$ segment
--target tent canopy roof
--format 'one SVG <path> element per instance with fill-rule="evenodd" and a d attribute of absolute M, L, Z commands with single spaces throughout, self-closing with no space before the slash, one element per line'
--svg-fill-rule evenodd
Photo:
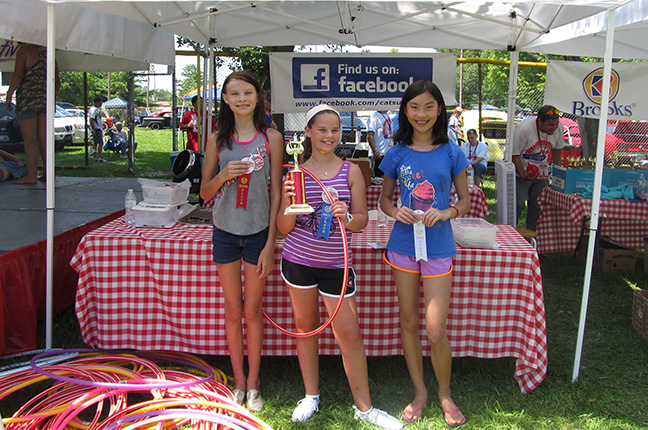
<path fill-rule="evenodd" d="M 629 0 L 547 0 L 504 2 L 490 2 L 474 0 L 421 2 L 411 1 L 285 1 L 227 1 L 219 2 L 187 0 L 134 1 L 130 0 L 87 1 L 73 0 L 40 0 L 75 4 L 146 23 L 206 45 L 225 46 L 326 44 L 326 43 L 368 46 L 500 49 L 515 46 L 520 51 L 532 45 L 541 50 L 536 42 L 538 38 L 570 23 L 599 14 L 609 8 L 621 6 Z"/>
<path fill-rule="evenodd" d="M 175 50 L 173 34 L 155 28 L 148 23 L 135 21 L 80 7 L 75 4 L 57 4 L 55 8 L 55 18 L 57 61 L 61 70 L 88 71 L 110 71 L 147 70 L 150 63 L 158 64 L 173 65 Z M 47 45 L 47 8 L 45 2 L 34 0 L 2 0 L 2 13 L 0 13 L 0 38 L 42 45 Z"/>

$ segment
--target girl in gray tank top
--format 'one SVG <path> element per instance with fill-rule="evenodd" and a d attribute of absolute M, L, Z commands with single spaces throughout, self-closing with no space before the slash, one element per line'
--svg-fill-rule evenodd
<path fill-rule="evenodd" d="M 278 131 L 266 128 L 265 110 L 260 85 L 251 72 L 239 71 L 228 76 L 223 85 L 221 109 L 218 120 L 218 130 L 208 138 L 201 187 L 201 197 L 206 201 L 216 198 L 213 209 L 213 257 L 217 267 L 225 301 L 226 334 L 234 377 L 234 396 L 239 404 L 245 403 L 250 411 L 260 411 L 264 403 L 260 395 L 260 367 L 263 333 L 262 296 L 267 276 L 273 269 L 276 233 L 276 219 L 281 197 L 283 138 Z M 246 318 L 248 374 L 244 370 L 244 341 L 242 327 L 243 314 Z M 241 261 L 244 267 L 245 279 L 244 287 L 241 274 Z"/>

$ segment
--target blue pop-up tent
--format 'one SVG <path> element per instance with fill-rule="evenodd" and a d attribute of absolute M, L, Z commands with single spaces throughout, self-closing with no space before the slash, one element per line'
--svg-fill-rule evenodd
<path fill-rule="evenodd" d="M 118 97 L 111 99 L 103 103 L 102 107 L 107 108 L 127 108 L 128 106 L 128 102 Z"/>
<path fill-rule="evenodd" d="M 198 91 L 199 90 L 195 89 L 183 95 L 183 100 L 187 101 L 191 101 L 192 98 L 198 94 Z M 220 101 L 221 97 L 222 88 L 221 87 L 217 87 L 215 93 L 216 99 L 213 101 Z M 207 89 L 207 97 L 210 97 L 212 93 L 213 87 L 212 85 L 212 87 Z M 200 96 L 204 99 L 205 97 L 203 89 L 203 85 L 200 88 Z"/>

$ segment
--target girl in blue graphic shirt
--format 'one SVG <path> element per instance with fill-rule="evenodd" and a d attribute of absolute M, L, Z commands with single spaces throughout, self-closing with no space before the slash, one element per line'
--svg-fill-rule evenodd
<path fill-rule="evenodd" d="M 427 403 L 428 394 L 423 375 L 422 349 L 419 337 L 419 285 L 422 277 L 425 302 L 425 323 L 428 338 L 431 344 L 431 358 L 439 388 L 438 398 L 446 423 L 452 427 L 465 423 L 466 419 L 452 399 L 450 387 L 452 355 L 446 331 L 446 322 L 449 306 L 452 277 L 452 260 L 456 250 L 450 220 L 470 210 L 470 200 L 465 170 L 469 164 L 460 147 L 448 142 L 446 107 L 441 93 L 436 85 L 428 81 L 417 81 L 408 87 L 403 96 L 398 119 L 399 128 L 394 137 L 395 146 L 387 152 L 381 164 L 385 176 L 380 202 L 382 210 L 396 220 L 383 260 L 391 266 L 399 298 L 402 347 L 415 392 L 414 400 L 403 410 L 402 418 L 408 422 L 418 421 Z M 399 183 L 402 206 L 397 208 L 392 201 L 397 179 Z M 459 199 L 455 206 L 449 206 L 451 185 L 454 181 Z M 418 222 L 421 228 L 414 228 Z"/>

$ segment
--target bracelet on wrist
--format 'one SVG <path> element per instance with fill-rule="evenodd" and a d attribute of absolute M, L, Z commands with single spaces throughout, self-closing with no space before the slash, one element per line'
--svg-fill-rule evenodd
<path fill-rule="evenodd" d="M 456 214 L 454 218 L 458 218 L 459 214 L 459 211 L 457 207 L 455 206 L 450 206 L 450 209 L 454 209 L 456 212 Z"/>

